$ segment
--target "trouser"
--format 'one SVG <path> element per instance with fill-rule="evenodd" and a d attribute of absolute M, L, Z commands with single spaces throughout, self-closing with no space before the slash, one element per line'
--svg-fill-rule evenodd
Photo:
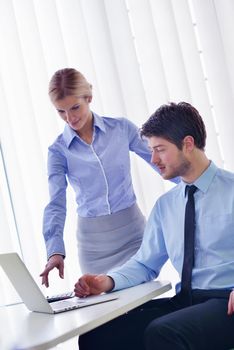
<path fill-rule="evenodd" d="M 215 350 L 226 350 L 234 347 L 234 315 L 228 317 L 227 313 L 228 295 L 211 295 L 205 291 L 194 293 L 192 306 L 184 307 L 183 302 L 178 295 L 172 298 L 157 299 L 149 302 L 83 335 L 79 339 L 79 350 L 85 350 L 99 349 L 106 350 L 144 350 Z"/>

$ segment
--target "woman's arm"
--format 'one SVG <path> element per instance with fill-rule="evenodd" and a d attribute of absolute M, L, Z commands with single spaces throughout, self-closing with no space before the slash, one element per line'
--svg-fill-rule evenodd
<path fill-rule="evenodd" d="M 43 233 L 47 251 L 47 255 L 48 259 L 53 255 L 58 254 L 65 256 L 65 250 L 63 238 L 63 234 L 66 215 L 66 194 L 67 182 L 66 178 L 67 168 L 67 163 L 65 158 L 62 154 L 57 151 L 53 150 L 53 148 L 49 148 L 48 159 L 48 177 L 50 200 L 44 211 L 43 224 Z"/>

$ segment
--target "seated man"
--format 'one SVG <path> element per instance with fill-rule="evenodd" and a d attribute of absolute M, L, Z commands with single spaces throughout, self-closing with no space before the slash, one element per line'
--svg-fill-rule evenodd
<path fill-rule="evenodd" d="M 81 336 L 79 340 L 79 350 L 106 349 L 115 349 L 180 350 L 185 349 L 202 350 L 229 349 L 234 346 L 234 294 L 232 290 L 234 286 L 234 174 L 219 168 L 205 156 L 206 130 L 202 119 L 197 110 L 186 102 L 164 105 L 157 110 L 142 127 L 141 135 L 147 137 L 149 146 L 152 151 L 152 162 L 159 168 L 164 179 L 181 176 L 182 182 L 159 198 L 152 211 L 145 231 L 142 245 L 136 254 L 122 266 L 111 271 L 106 275 L 83 275 L 75 285 L 75 294 L 81 297 L 94 294 L 131 287 L 156 278 L 165 263 L 169 258 L 181 277 L 181 282 L 177 287 L 175 297 L 153 300 Z"/>

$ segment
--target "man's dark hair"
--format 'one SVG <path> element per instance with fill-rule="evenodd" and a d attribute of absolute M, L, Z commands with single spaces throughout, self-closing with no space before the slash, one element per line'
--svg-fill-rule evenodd
<path fill-rule="evenodd" d="M 143 125 L 141 129 L 141 136 L 150 137 L 154 136 L 161 137 L 173 143 L 181 150 L 183 145 L 183 141 L 186 136 L 191 136 L 194 138 L 194 142 L 197 148 L 204 150 L 206 141 L 206 131 L 204 123 L 199 113 L 191 104 L 184 102 L 177 103 L 179 104 L 173 103 L 163 105 L 156 110 L 152 115 Z"/>

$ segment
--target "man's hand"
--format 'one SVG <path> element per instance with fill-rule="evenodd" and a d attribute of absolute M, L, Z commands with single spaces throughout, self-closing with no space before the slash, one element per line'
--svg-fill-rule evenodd
<path fill-rule="evenodd" d="M 232 315 L 234 312 L 234 292 L 233 290 L 230 294 L 228 304 L 228 315 Z"/>
<path fill-rule="evenodd" d="M 60 278 L 64 278 L 64 260 L 62 255 L 57 254 L 52 256 L 51 256 L 48 261 L 43 272 L 40 275 L 41 278 L 42 276 L 42 285 L 44 285 L 47 287 L 49 287 L 49 281 L 48 276 L 50 271 L 56 267 L 59 271 L 59 274 Z"/>
<path fill-rule="evenodd" d="M 97 275 L 86 274 L 81 277 L 75 285 L 74 291 L 76 296 L 81 297 L 85 297 L 89 295 L 95 295 L 99 294 L 103 292 L 107 292 L 113 289 L 114 285 L 114 282 L 112 278 L 106 275 L 101 274 Z"/>

